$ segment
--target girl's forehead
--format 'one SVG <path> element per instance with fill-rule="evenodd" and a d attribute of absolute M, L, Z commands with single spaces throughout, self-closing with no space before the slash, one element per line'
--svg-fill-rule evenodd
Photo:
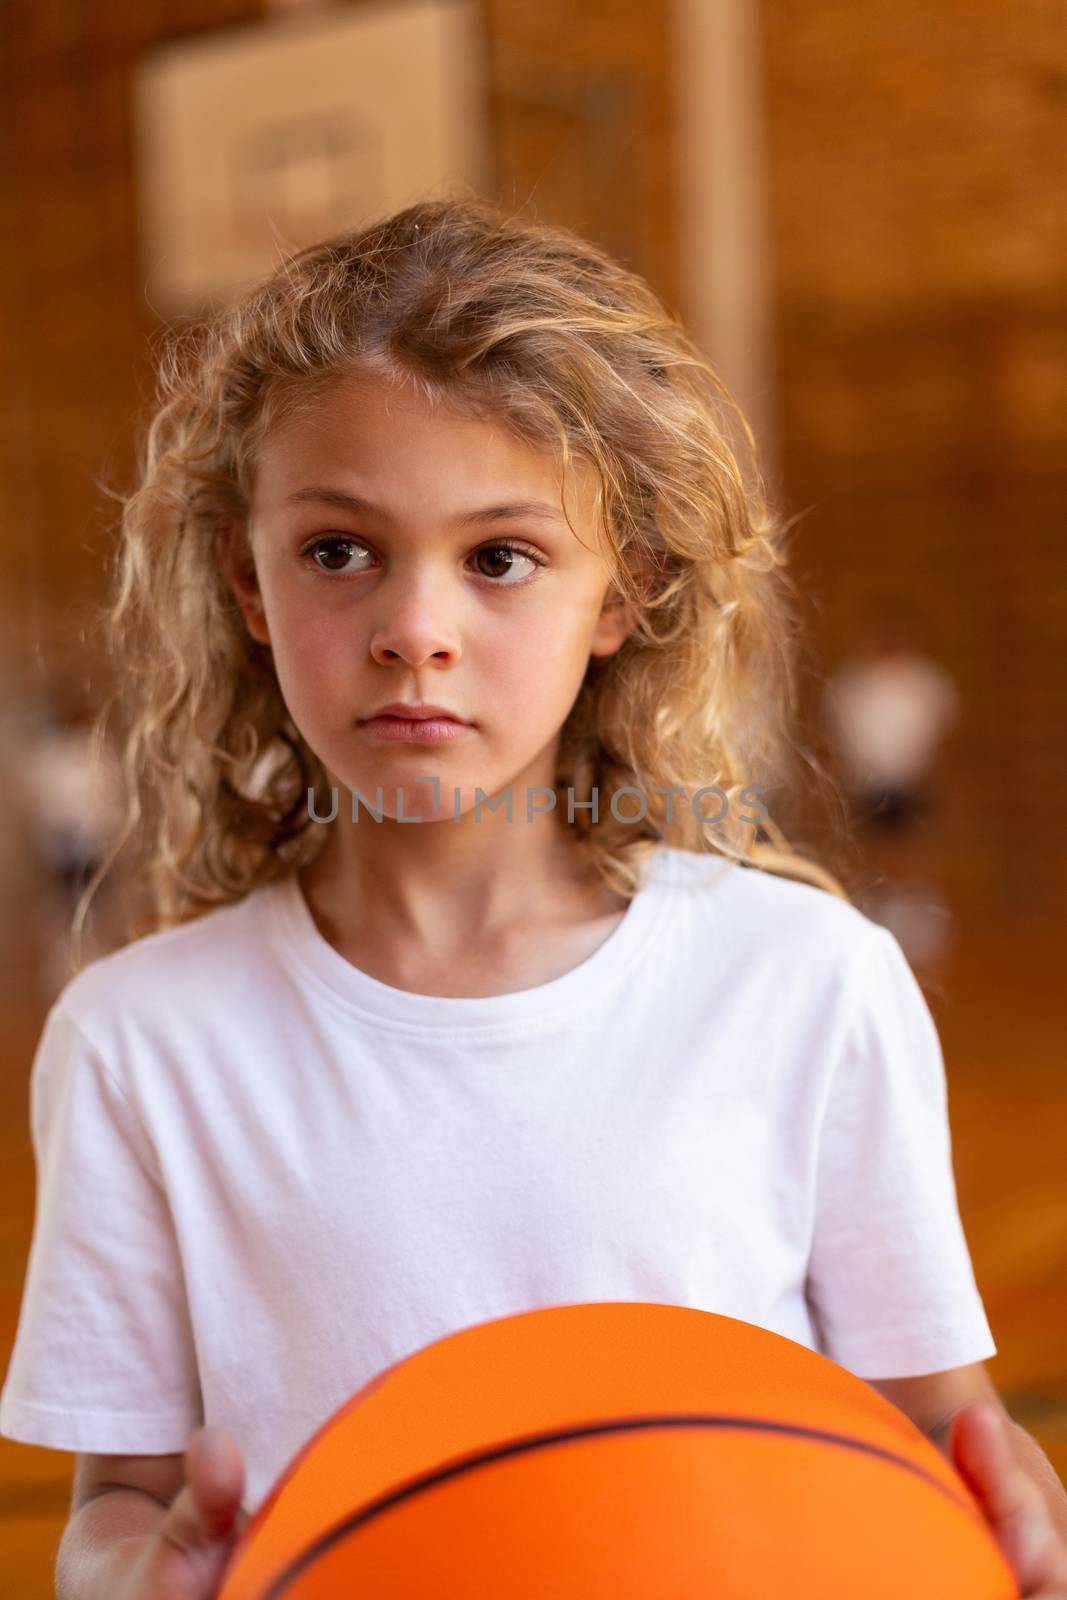
<path fill-rule="evenodd" d="M 276 423 L 266 431 L 255 454 L 253 484 L 259 496 L 273 496 L 293 479 L 321 481 L 321 474 L 330 471 L 389 471 L 391 467 L 425 473 L 436 463 L 442 470 L 463 470 L 479 476 L 507 476 L 520 482 L 562 486 L 562 458 L 559 450 L 535 444 L 519 435 L 504 415 L 479 410 L 467 403 L 432 400 L 411 385 L 364 378 L 342 378 L 284 408 Z M 590 463 L 573 454 L 566 475 L 572 482 L 571 493 L 582 491 Z"/>
<path fill-rule="evenodd" d="M 321 418 L 348 418 L 354 415 L 402 416 L 441 421 L 482 421 L 493 427 L 507 424 L 504 403 L 473 384 L 434 384 L 411 373 L 385 373 L 359 369 L 327 372 L 315 379 L 299 382 L 282 393 L 283 410 L 306 420 Z"/>
<path fill-rule="evenodd" d="M 332 385 L 310 395 L 302 402 L 298 402 L 282 420 L 277 431 L 316 435 L 331 440 L 348 438 L 355 431 L 391 430 L 397 428 L 454 432 L 468 430 L 486 433 L 506 433 L 508 419 L 502 414 L 479 413 L 458 401 L 433 400 L 412 389 L 381 383 L 349 381 Z"/>

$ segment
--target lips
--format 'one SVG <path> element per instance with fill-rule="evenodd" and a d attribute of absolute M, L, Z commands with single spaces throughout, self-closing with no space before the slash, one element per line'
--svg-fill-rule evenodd
<path fill-rule="evenodd" d="M 415 716 L 409 706 L 405 715 L 400 715 L 385 709 L 370 718 L 360 720 L 358 726 L 363 736 L 376 742 L 427 743 L 434 744 L 462 739 L 465 734 L 473 731 L 473 726 L 455 718 L 450 712 L 444 715 L 424 714 L 425 708 L 419 707 L 420 714 Z"/>
<path fill-rule="evenodd" d="M 366 722 L 382 717 L 402 718 L 409 721 L 440 721 L 444 720 L 464 725 L 464 720 L 449 709 L 426 703 L 410 703 L 394 702 L 381 707 L 369 716 L 359 721 Z"/>

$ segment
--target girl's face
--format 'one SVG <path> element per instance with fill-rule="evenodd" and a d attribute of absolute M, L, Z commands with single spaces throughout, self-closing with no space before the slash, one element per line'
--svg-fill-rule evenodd
<path fill-rule="evenodd" d="M 578 693 L 590 658 L 614 653 L 634 623 L 609 583 L 608 567 L 596 550 L 593 469 L 583 460 L 568 469 L 568 511 L 581 543 L 563 517 L 558 466 L 496 424 L 433 411 L 412 389 L 379 381 L 345 379 L 313 415 L 281 422 L 262 444 L 250 501 L 249 534 L 255 571 L 227 562 L 227 576 L 254 639 L 270 646 L 280 689 L 295 724 L 337 785 L 359 793 L 390 817 L 455 818 L 474 807 L 476 787 L 491 797 L 511 786 L 515 821 L 527 819 L 528 789 L 553 787 L 559 731 Z M 385 739 L 363 725 L 388 702 L 428 702 L 445 708 L 465 724 L 454 737 Z M 532 807 L 543 811 L 546 796 L 533 796 Z"/>

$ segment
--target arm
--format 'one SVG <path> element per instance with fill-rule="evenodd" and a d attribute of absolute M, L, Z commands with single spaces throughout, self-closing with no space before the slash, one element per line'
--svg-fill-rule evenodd
<path fill-rule="evenodd" d="M 960 1473 L 980 1503 L 993 1534 L 1019 1582 L 1022 1600 L 1067 1600 L 1067 1493 L 1037 1440 L 999 1408 L 984 1402 L 966 1402 L 928 1435 Z"/>
<path fill-rule="evenodd" d="M 960 1474 L 980 1504 L 991 1531 L 1020 1584 L 1022 1596 L 1034 1600 L 1067 1600 L 1067 1492 L 1037 1440 L 1011 1417 L 983 1362 L 913 1377 L 866 1381 L 906 1414 L 928 1436 Z"/>
<path fill-rule="evenodd" d="M 249 1517 L 238 1505 L 244 1488 L 244 1465 L 237 1443 L 224 1429 L 198 1429 L 189 1439 L 184 1454 L 160 1457 L 79 1456 L 75 1484 L 73 1513 L 62 1538 L 56 1564 L 56 1600 L 213 1600 L 229 1557 Z"/>
<path fill-rule="evenodd" d="M 1067 1547 L 1067 1491 L 1047 1455 L 1036 1438 L 1014 1420 L 1010 1420 L 1008 1431 L 1009 1442 L 1017 1465 L 1037 1487 L 1044 1499 L 1054 1528 Z"/>
<path fill-rule="evenodd" d="M 1067 1491 L 1037 1439 L 1005 1412 L 1001 1416 L 1001 1423 L 1007 1440 L 1009 1463 L 1036 1488 L 1047 1510 L 1052 1527 L 1067 1547 Z M 949 1460 L 955 1462 L 952 1446 L 953 1431 L 956 1418 L 965 1407 L 960 1406 L 929 1436 Z"/>
<path fill-rule="evenodd" d="M 139 1489 L 115 1488 L 103 1490 L 73 1513 L 64 1530 L 56 1559 L 55 1580 L 55 1600 L 106 1600 L 121 1593 L 123 1583 L 145 1544 L 158 1532 L 168 1508 Z"/>

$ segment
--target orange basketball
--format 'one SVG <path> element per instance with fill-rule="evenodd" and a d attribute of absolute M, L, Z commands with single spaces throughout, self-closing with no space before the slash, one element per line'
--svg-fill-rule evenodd
<path fill-rule="evenodd" d="M 218 1600 L 581 1600 L 600 1594 L 616 1600 L 858 1600 L 1017 1600 L 1017 1586 L 974 1498 L 951 1464 L 906 1416 L 862 1380 L 809 1348 L 745 1322 L 700 1310 L 655 1303 L 610 1302 L 556 1306 L 492 1320 L 440 1339 L 384 1371 L 338 1409 L 294 1458 L 245 1529 L 227 1568 Z"/>

